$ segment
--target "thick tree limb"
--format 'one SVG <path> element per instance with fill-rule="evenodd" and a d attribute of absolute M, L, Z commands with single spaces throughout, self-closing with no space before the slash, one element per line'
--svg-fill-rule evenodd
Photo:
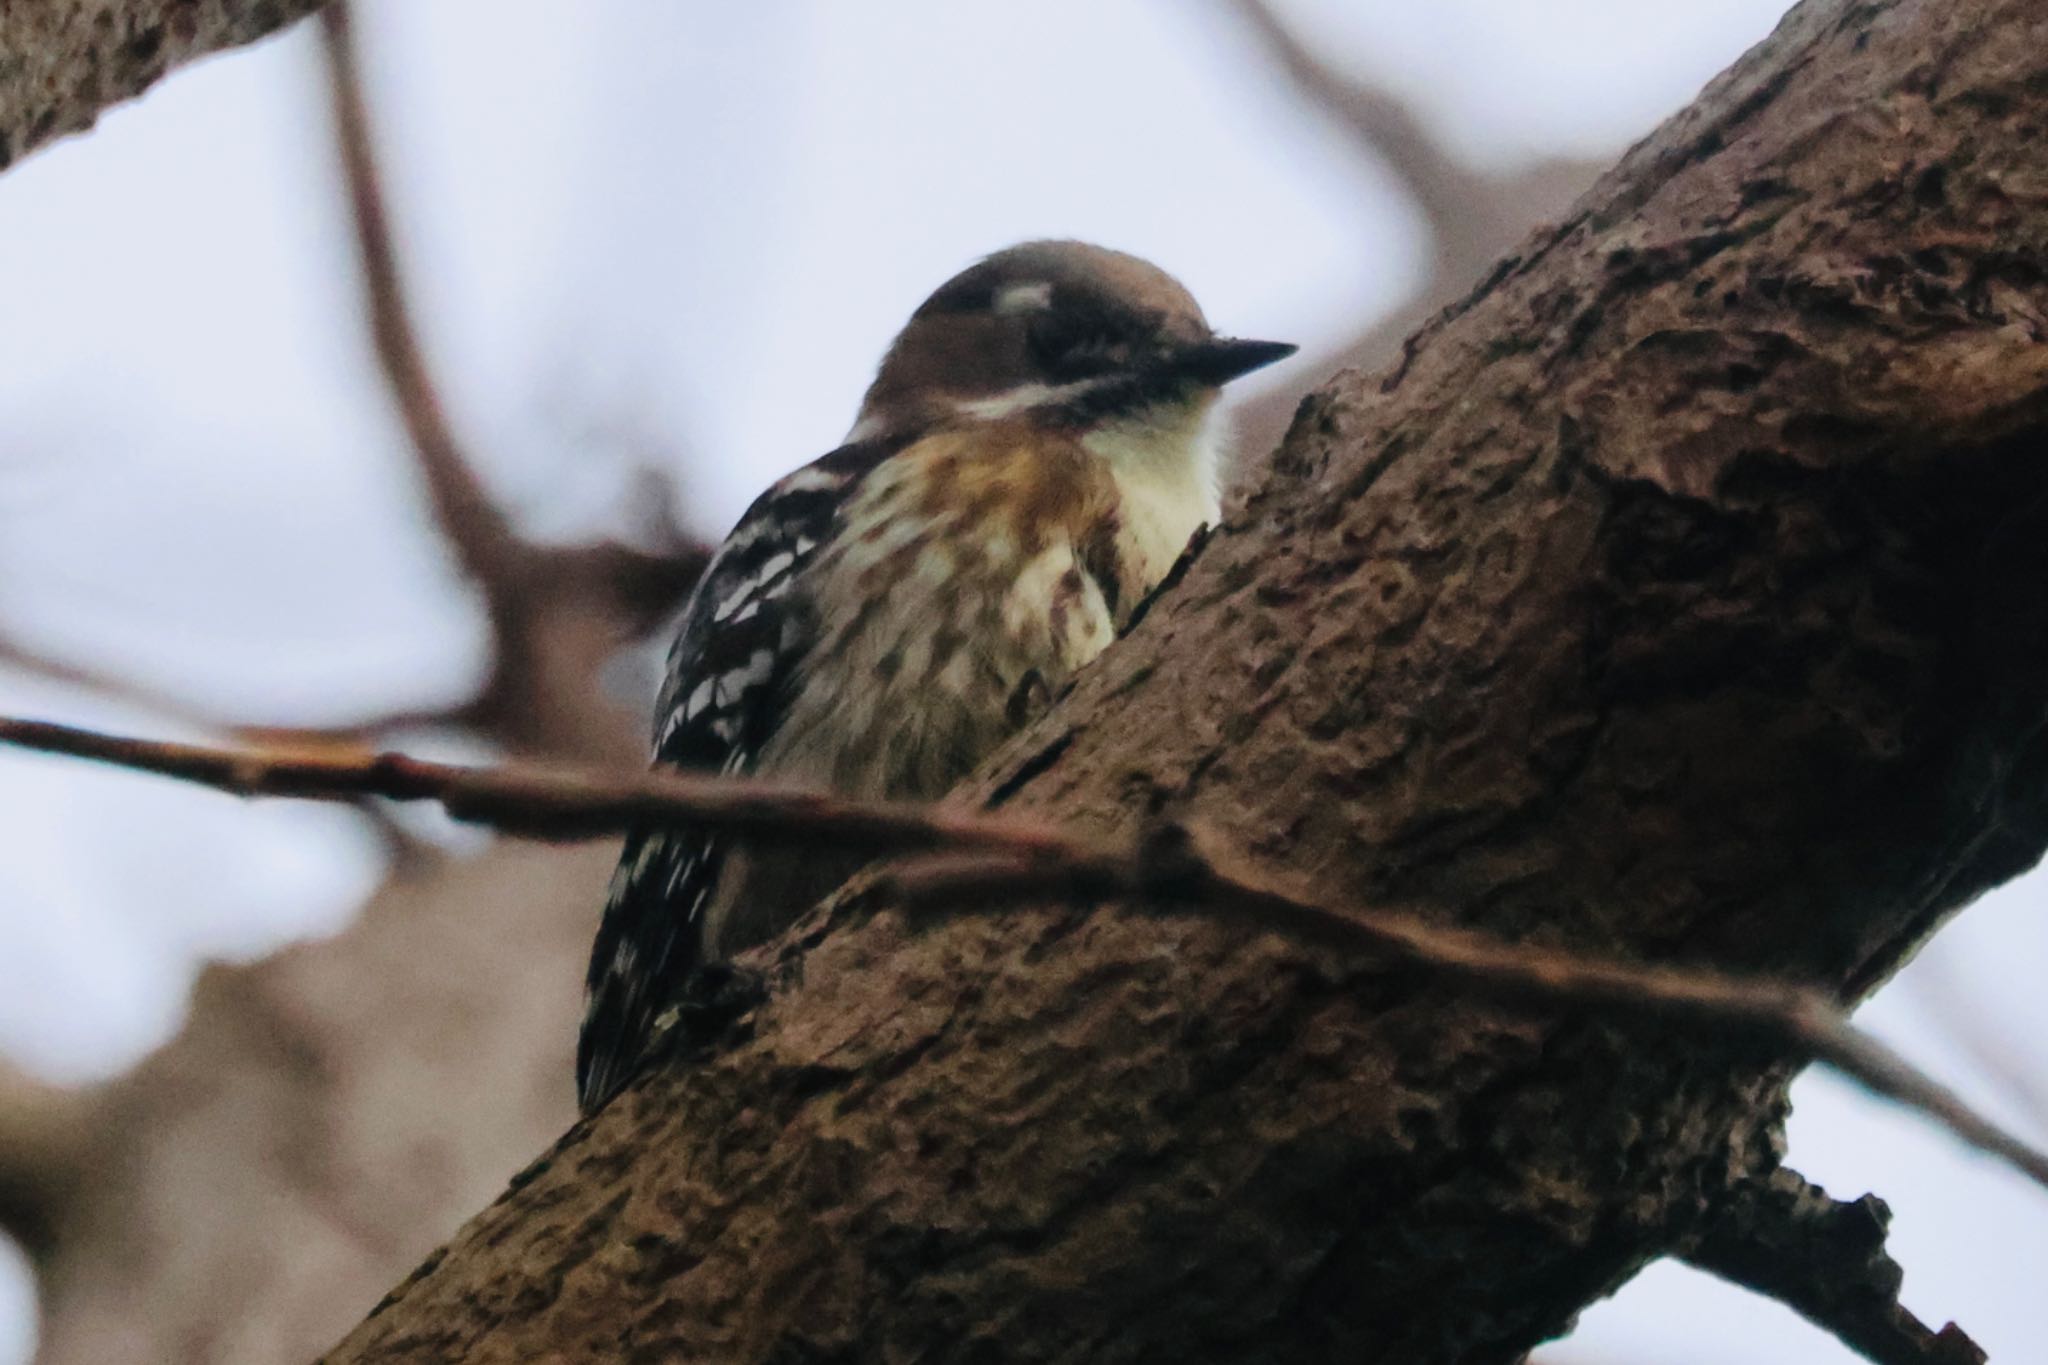
<path fill-rule="evenodd" d="M 251 42 L 318 8 L 321 0 L 32 0 L 0 6 L 0 169 L 56 136 L 90 127 L 104 108 L 141 93 L 172 67 L 214 51 Z"/>
<path fill-rule="evenodd" d="M 1955 907 L 2042 852 L 2048 627 L 2038 596 L 2048 415 L 2048 184 L 2040 175 L 2048 20 L 2030 0 L 1810 4 L 1547 232 L 1413 341 L 1392 375 L 1342 380 L 1311 402 L 1244 516 L 1215 536 L 1180 588 L 1022 742 L 980 794 L 1107 840 L 1159 816 L 1225 831 L 1245 859 L 1378 909 L 1530 942 L 1790 978 L 1848 1000 L 1870 990 Z M 341 1347 L 337 1359 L 878 1358 L 1513 1360 L 1651 1257 L 1671 1252 L 1768 1161 L 1786 1070 L 1676 1031 L 1516 1016 L 1404 982 L 1351 976 L 1301 946 L 1204 922 L 1022 910 L 908 932 L 875 895 L 834 905 L 762 960 L 791 979 L 718 1049 L 646 1081 L 568 1139 Z"/>
<path fill-rule="evenodd" d="M 933 856 L 891 869 L 881 884 L 909 910 L 981 911 L 1036 899 L 1134 897 L 1141 908 L 1180 914 L 1190 905 L 1229 913 L 1260 929 L 1360 954 L 1495 1002 L 1590 1008 L 1720 1031 L 1723 1038 L 1745 1033 L 1798 1059 L 1819 1061 L 1863 1086 L 1932 1118 L 1967 1144 L 2001 1158 L 2048 1188 L 2048 1157 L 1986 1117 L 1878 1040 L 1851 1027 L 1830 1000 L 1821 992 L 1693 970 L 1651 968 L 1568 952 L 1511 945 L 1486 936 L 1431 928 L 1398 918 L 1328 908 L 1221 871 L 1205 857 L 1162 870 L 1146 859 L 1075 846 L 1027 861 L 990 855 Z"/>
<path fill-rule="evenodd" d="M 2048 126 L 2048 13 L 2032 0 L 1811 3 L 1409 346 L 1392 374 L 1344 379 L 1310 400 L 1244 513 L 1213 536 L 1177 588 L 968 794 L 1103 839 L 1164 819 L 1224 832 L 1237 858 L 1348 902 L 1526 942 L 1790 979 L 1848 1001 L 1869 991 L 1958 905 L 2037 859 L 2048 840 L 2048 613 L 2037 590 L 2048 531 L 2048 195 L 2037 151 Z M 1319 951 L 1218 923 L 1037 909 L 949 918 L 913 934 L 881 890 L 837 900 L 756 958 L 782 986 L 719 1046 L 653 1073 L 565 1140 L 335 1351 L 334 1360 L 594 1358 L 1514 1361 L 1652 1258 L 1686 1250 L 1712 1213 L 1773 1164 L 1788 1069 L 1678 1030 L 1515 1014 L 1449 993 L 1334 967 Z"/>
<path fill-rule="evenodd" d="M 1931 1331 L 1897 1301 L 1903 1273 L 1884 1247 L 1891 1214 L 1884 1202 L 1871 1195 L 1852 1202 L 1837 1201 L 1791 1170 L 1778 1170 L 1767 1179 L 1745 1184 L 1718 1214 L 1712 1227 L 1685 1259 L 1700 1268 L 1785 1303 L 1878 1365 L 1984 1365 L 1986 1354 L 1953 1323 Z"/>
<path fill-rule="evenodd" d="M 392 753 L 227 749 L 111 736 L 70 726 L 0 717 L 0 744 L 77 757 L 197 783 L 238 795 L 272 795 L 356 803 L 371 798 L 436 801 L 454 817 L 532 836 L 582 838 L 620 832 L 642 821 L 684 824 L 801 845 L 819 841 L 871 851 L 964 844 L 980 853 L 938 853 L 889 867 L 880 884 L 909 910 L 984 911 L 1048 898 L 1129 898 L 1151 912 L 1186 913 L 1192 909 L 1240 920 L 1253 929 L 1375 960 L 1379 965 L 1504 1002 L 1580 1006 L 1751 1035 L 1762 1044 L 1831 1066 L 1859 1083 L 1931 1117 L 1964 1141 L 2003 1158 L 2048 1189 L 2048 1157 L 2000 1128 L 1876 1040 L 1853 1030 L 1825 994 L 1772 983 L 1609 961 L 1320 905 L 1220 869 L 1172 826 L 1132 851 L 1099 845 L 1048 828 L 932 807 L 849 801 L 763 782 L 665 772 L 618 775 L 511 765 L 487 768 L 432 762 Z"/>
<path fill-rule="evenodd" d="M 573 1054 L 582 962 L 616 850 L 603 844 L 564 846 L 501 840 L 456 858 L 433 852 L 380 886 L 346 930 L 247 963 L 211 965 L 200 974 L 181 1033 L 124 1076 L 90 1090 L 84 1124 L 53 1157 L 72 1187 L 53 1191 L 47 1162 L 36 1162 L 36 1191 L 55 1240 L 37 1266 L 43 1298 L 36 1365 L 124 1365 L 204 1359 L 217 1365 L 308 1362 L 574 1118 Z"/>

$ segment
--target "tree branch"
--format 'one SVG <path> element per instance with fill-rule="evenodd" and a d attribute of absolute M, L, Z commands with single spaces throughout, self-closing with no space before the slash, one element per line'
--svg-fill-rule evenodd
<path fill-rule="evenodd" d="M 1814 0 L 1411 342 L 1389 374 L 1344 376 L 1308 400 L 1260 484 L 1144 620 L 960 795 L 1115 846 L 1160 821 L 1221 830 L 1265 885 L 1299 877 L 1325 898 L 1440 930 L 1794 985 L 1845 1003 L 1864 994 L 1953 911 L 2048 848 L 2048 615 L 2036 591 L 2048 528 L 2038 455 L 2048 430 L 2048 216 L 2036 136 L 2048 95 L 2048 16 L 2034 0 Z M 336 1351 L 337 1361 L 462 1355 L 474 1363 L 628 1353 L 696 1359 L 1336 1359 L 1506 1365 L 1658 1255 L 1682 1253 L 1732 1180 L 1769 1160 L 1791 1067 L 1691 1029 L 1626 1027 L 1581 1011 L 1525 1012 L 1209 915 L 1154 919 L 1053 906 L 939 917 L 914 934 L 886 885 L 833 903 L 748 959 L 780 987 L 716 1043 L 658 1068 L 571 1134 Z"/>
<path fill-rule="evenodd" d="M 103 109 L 141 93 L 173 67 L 214 51 L 252 42 L 318 8 L 321 0 L 127 0 L 117 4 L 24 3 L 0 5 L 0 169 L 59 135 L 89 128 Z"/>
<path fill-rule="evenodd" d="M 710 555 L 707 547 L 682 537 L 666 504 L 657 520 L 660 542 L 652 551 L 610 539 L 587 545 L 545 546 L 526 539 L 490 495 L 449 419 L 415 327 L 394 242 L 348 4 L 338 0 L 322 12 L 329 96 L 376 357 L 409 439 L 436 524 L 462 572 L 481 594 L 492 641 L 490 670 L 478 694 L 448 717 L 520 749 L 578 757 L 620 756 L 637 750 L 637 727 L 604 703 L 595 677 L 613 651 L 663 622 L 694 585 Z M 667 477 L 649 470 L 642 489 L 665 501 L 674 493 Z"/>
<path fill-rule="evenodd" d="M 1744 1035 L 1776 1050 L 1829 1065 L 1870 1090 L 1929 1116 L 1964 1142 L 2004 1159 L 2048 1189 L 2048 1156 L 1998 1127 L 1884 1045 L 1852 1028 L 1825 995 L 1793 986 L 1600 959 L 1301 900 L 1220 868 L 1170 826 L 1133 851 L 1097 844 L 1042 826 L 928 806 L 850 801 L 766 782 L 660 771 L 619 775 L 515 765 L 480 767 L 439 763 L 394 754 L 218 748 L 120 737 L 44 722 L 0 717 L 0 743 L 171 777 L 232 793 L 356 803 L 368 797 L 438 803 L 453 817 L 532 837 L 588 838 L 647 822 L 681 824 L 786 842 L 822 840 L 868 852 L 966 844 L 979 853 L 933 855 L 885 870 L 881 885 L 910 909 L 981 913 L 1036 899 L 1126 898 L 1156 914 L 1209 913 L 1308 944 L 1370 958 L 1382 968 L 1457 987 L 1504 1004 L 1581 1007 Z"/>
<path fill-rule="evenodd" d="M 1685 1259 L 1699 1268 L 1786 1304 L 1877 1365 L 1984 1365 L 1986 1354 L 1952 1322 L 1936 1332 L 1929 1329 L 1897 1301 L 1903 1272 L 1885 1248 L 1891 1213 L 1883 1201 L 1871 1195 L 1852 1202 L 1837 1201 L 1793 1171 L 1778 1169 L 1766 1179 L 1749 1182 L 1718 1213 L 1713 1226 Z"/>
<path fill-rule="evenodd" d="M 1325 371 L 1382 364 L 1430 315 L 1472 284 L 1492 261 L 1537 223 L 1563 211 L 1596 177 L 1605 163 L 1569 158 L 1548 158 L 1517 170 L 1494 172 L 1474 168 L 1441 140 L 1408 102 L 1379 84 L 1340 69 L 1316 52 L 1265 0 L 1225 0 L 1258 41 L 1262 57 L 1281 74 L 1308 108 L 1344 132 L 1361 158 L 1390 171 L 1411 196 L 1430 228 L 1431 244 L 1424 277 L 1404 302 L 1312 361 Z M 1249 448 L 1264 451 L 1277 443 L 1293 413 L 1298 394 L 1292 391 L 1259 392 L 1235 411 Z"/>
<path fill-rule="evenodd" d="M 1225 0 L 1259 40 L 1271 61 L 1286 75 L 1303 99 L 1349 132 L 1356 146 L 1386 166 L 1401 181 L 1428 221 L 1435 238 L 1439 257 L 1453 263 L 1468 261 L 1474 253 L 1469 243 L 1475 225 L 1489 220 L 1498 208 L 1498 188 L 1490 178 L 1470 168 L 1441 142 L 1406 101 L 1381 86 L 1335 68 L 1314 52 L 1265 0 Z"/>
<path fill-rule="evenodd" d="M 165 715 L 186 719 L 193 718 L 192 709 L 181 699 L 130 678 L 64 658 L 28 644 L 8 633 L 0 633 L 0 666 L 49 683 L 94 694 Z"/>
<path fill-rule="evenodd" d="M 337 0 L 321 12 L 331 106 L 377 359 L 410 439 L 436 521 L 463 571 L 484 596 L 493 622 L 500 625 L 515 612 L 526 550 L 485 488 L 449 423 L 414 326 L 399 269 L 359 66 L 349 3 Z"/>
<path fill-rule="evenodd" d="M 1156 855 L 1091 851 L 1079 844 L 1032 859 L 935 855 L 887 870 L 882 885 L 911 909 L 974 914 L 1041 897 L 1134 897 L 1141 908 L 1172 914 L 1194 905 L 1306 943 L 1360 953 L 1435 981 L 1468 988 L 1475 997 L 1510 1004 L 1564 1004 L 1751 1036 L 1777 1050 L 1828 1066 L 1869 1090 L 1929 1117 L 1965 1143 L 2000 1157 L 2048 1189 L 2048 1156 L 2006 1130 L 1872 1036 L 1851 1027 L 1827 995 L 1790 985 L 1690 970 L 1640 966 L 1430 927 L 1391 916 L 1327 908 L 1221 872 L 1205 857 L 1176 856 L 1162 865 Z"/>
<path fill-rule="evenodd" d="M 2035 1128 L 2048 1132 L 2048 1072 L 2043 1061 L 2010 1026 L 2010 1020 L 2003 1023 L 1987 1011 L 1984 1001 L 1958 976 L 1951 954 L 1931 954 L 1917 961 L 1912 982 L 1923 1010 L 1934 1022 L 1934 1027 L 2000 1087 L 2009 1102 Z"/>

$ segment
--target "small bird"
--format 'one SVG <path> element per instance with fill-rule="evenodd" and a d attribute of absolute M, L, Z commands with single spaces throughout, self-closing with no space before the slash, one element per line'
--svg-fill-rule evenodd
<path fill-rule="evenodd" d="M 1213 417 L 1221 385 L 1295 352 L 1294 345 L 1217 336 L 1183 285 L 1144 259 L 1078 241 L 1037 241 L 995 253 L 947 281 L 918 308 L 888 349 L 845 444 L 784 478 L 755 501 L 723 543 L 686 607 L 655 714 L 655 765 L 772 778 L 859 798 L 938 799 L 1029 717 L 1023 698 L 1049 695 L 1113 641 L 1201 527 L 1217 518 L 1220 453 Z M 654 1037 L 668 1028 L 692 976 L 779 934 L 868 860 L 658 826 L 629 834 L 592 952 L 578 1056 L 579 1102 L 593 1113 L 639 1069 Z"/>

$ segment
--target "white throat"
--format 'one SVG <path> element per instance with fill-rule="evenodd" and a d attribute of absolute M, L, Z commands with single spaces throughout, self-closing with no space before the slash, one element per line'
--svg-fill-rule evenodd
<path fill-rule="evenodd" d="M 1219 514 L 1219 495 L 1227 434 L 1218 414 L 1214 391 L 1182 402 L 1155 406 L 1097 427 L 1081 439 L 1085 449 L 1108 464 L 1128 494 L 1151 499 L 1164 498 L 1185 503 L 1188 510 L 1196 512 L 1195 521 L 1213 523 Z"/>

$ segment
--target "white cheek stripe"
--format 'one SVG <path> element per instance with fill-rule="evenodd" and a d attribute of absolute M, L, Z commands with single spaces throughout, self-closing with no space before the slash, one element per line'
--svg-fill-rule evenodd
<path fill-rule="evenodd" d="M 1060 403 L 1092 392 L 1102 387 L 1107 380 L 1099 377 L 1056 386 L 1033 382 L 1022 384 L 990 397 L 960 401 L 955 404 L 955 411 L 962 416 L 978 420 L 996 420 L 1038 407 Z"/>

